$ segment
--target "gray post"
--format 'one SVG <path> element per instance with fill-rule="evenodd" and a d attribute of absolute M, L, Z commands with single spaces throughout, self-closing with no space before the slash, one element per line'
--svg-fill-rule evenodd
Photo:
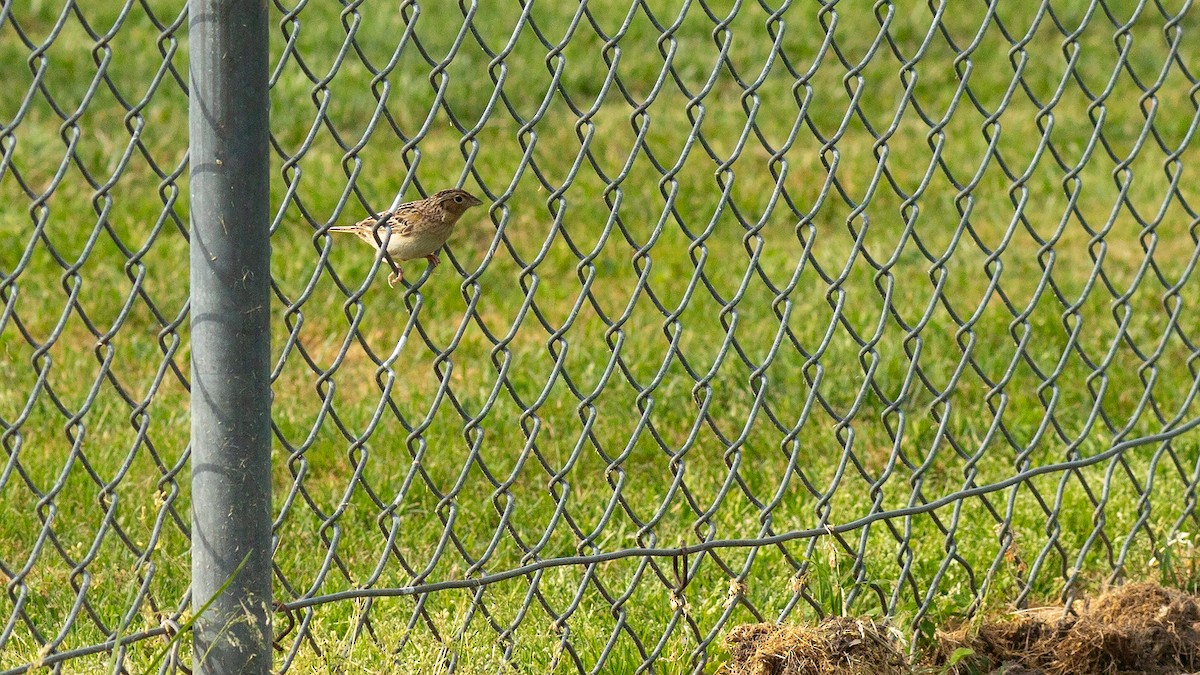
<path fill-rule="evenodd" d="M 191 226 L 190 249 L 192 376 L 191 384 L 192 556 L 192 607 L 198 618 L 193 625 L 194 671 L 203 674 L 269 674 L 272 665 L 270 407 L 269 307 L 270 303 L 268 27 L 267 0 L 189 0 Z"/>

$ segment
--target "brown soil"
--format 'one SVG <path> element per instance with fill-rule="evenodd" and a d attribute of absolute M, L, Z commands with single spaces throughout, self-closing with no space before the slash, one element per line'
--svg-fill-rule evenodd
<path fill-rule="evenodd" d="M 766 623 L 743 625 L 731 629 L 725 640 L 733 658 L 718 671 L 722 675 L 802 675 L 826 673 L 843 673 L 849 675 L 901 675 L 910 672 L 905 658 L 882 626 L 871 621 L 834 617 L 825 620 L 815 627 L 782 626 Z"/>
<path fill-rule="evenodd" d="M 1200 671 L 1200 607 L 1195 598 L 1179 591 L 1148 583 L 1138 583 L 1120 587 L 1101 596 L 1077 616 L 1063 616 L 1061 610 L 1017 614 L 1003 619 L 985 621 L 974 630 L 968 626 L 939 634 L 939 646 L 932 659 L 935 665 L 941 665 L 956 648 L 965 647 L 974 651 L 974 655 L 963 660 L 949 672 L 965 674 L 972 672 L 1034 673 L 1049 675 L 1088 674 L 1106 675 L 1147 673 L 1164 674 Z"/>
<path fill-rule="evenodd" d="M 1200 671 L 1200 604 L 1190 595 L 1147 582 L 1118 587 L 1083 607 L 1078 615 L 1064 615 L 1061 607 L 1028 610 L 938 633 L 938 644 L 915 666 L 909 665 L 903 651 L 884 626 L 870 620 L 833 617 L 811 627 L 756 624 L 734 627 L 725 638 L 731 659 L 717 672 L 721 675 L 821 675 L 837 673 L 850 675 L 924 673 L 1031 675 L 1097 675 L 1176 674 Z M 970 654 L 951 667 L 950 656 L 965 647 Z"/>

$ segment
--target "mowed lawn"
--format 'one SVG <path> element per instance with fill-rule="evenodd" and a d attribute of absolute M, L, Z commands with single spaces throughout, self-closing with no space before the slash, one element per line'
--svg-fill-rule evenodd
<path fill-rule="evenodd" d="M 720 638 L 737 623 L 841 614 L 889 617 L 917 650 L 943 622 L 979 611 L 1068 600 L 1118 578 L 1194 585 L 1200 433 L 1185 426 L 1199 416 L 1200 275 L 1196 141 L 1200 16 L 1186 3 L 1085 2 L 981 3 L 788 3 L 595 0 L 585 3 L 366 2 L 272 5 L 273 317 L 277 601 L 369 588 L 450 582 L 432 593 L 327 603 L 277 615 L 278 667 L 294 672 L 565 672 L 710 672 L 725 657 Z M 61 5 L 44 1 L 6 5 L 0 21 L 0 413 L 0 570 L 8 584 L 0 606 L 0 670 L 187 619 L 189 478 L 186 26 L 179 0 Z M 386 269 L 356 240 L 331 238 L 322 230 L 457 183 L 487 200 L 462 220 L 437 271 L 408 262 L 405 287 L 387 288 Z M 131 673 L 191 661 L 187 635 L 175 645 L 157 635 L 119 655 Z M 571 555 L 585 559 L 484 585 L 470 581 Z M 65 665 L 64 672 L 110 672 L 119 656 L 98 652 Z M 603 556 L 628 549 L 700 546 L 690 556 Z M 1092 458 L 1004 488 L 994 485 L 1022 472 Z"/>

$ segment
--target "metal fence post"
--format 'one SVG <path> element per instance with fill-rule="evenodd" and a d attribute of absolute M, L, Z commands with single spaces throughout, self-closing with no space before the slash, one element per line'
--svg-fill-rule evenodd
<path fill-rule="evenodd" d="M 268 23 L 266 0 L 191 0 L 189 5 L 190 73 L 189 123 L 191 183 L 190 295 L 192 354 L 191 406 L 192 530 L 192 606 L 199 617 L 193 627 L 195 673 L 269 673 L 271 668 L 271 567 L 270 378 L 269 309 L 270 305 Z"/>

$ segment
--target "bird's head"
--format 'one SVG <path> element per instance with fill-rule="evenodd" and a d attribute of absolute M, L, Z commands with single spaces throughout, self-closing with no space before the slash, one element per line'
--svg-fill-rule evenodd
<path fill-rule="evenodd" d="M 465 211 L 474 206 L 480 205 L 482 201 L 465 190 L 457 189 L 446 189 L 435 193 L 432 198 L 439 206 L 456 216 L 460 216 Z"/>

